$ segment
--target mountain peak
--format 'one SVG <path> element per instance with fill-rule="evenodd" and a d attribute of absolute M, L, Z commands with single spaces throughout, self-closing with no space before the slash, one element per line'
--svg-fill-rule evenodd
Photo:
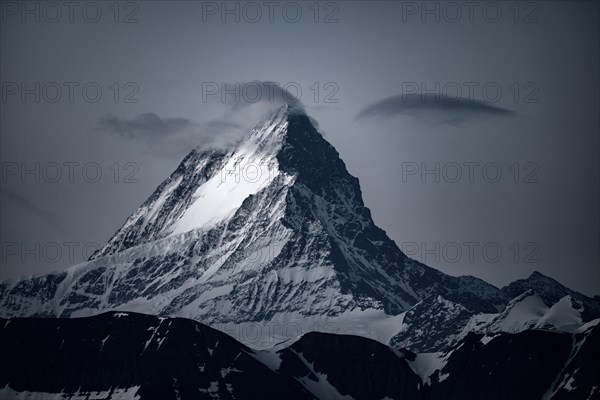
<path fill-rule="evenodd" d="M 590 298 L 563 285 L 559 282 L 552 278 L 543 274 L 538 271 L 534 271 L 526 278 L 517 280 L 502 288 L 502 291 L 512 298 L 516 297 L 529 290 L 540 296 L 546 304 L 551 305 L 556 303 L 565 296 L 569 296 L 583 304 L 584 309 L 582 314 L 585 320 L 589 320 L 600 316 L 600 301 L 596 298 Z"/>
<path fill-rule="evenodd" d="M 265 332 L 270 332 L 277 321 L 296 321 L 301 330 L 310 330 L 321 317 L 328 322 L 347 315 L 372 317 L 374 311 L 383 318 L 396 315 L 430 296 L 440 295 L 475 312 L 489 312 L 504 304 L 504 295 L 500 290 L 477 279 L 455 278 L 408 258 L 374 221 L 363 201 L 358 179 L 350 174 L 336 149 L 325 140 L 307 114 L 285 104 L 253 128 L 234 148 L 224 151 L 191 151 L 179 166 L 127 220 L 103 249 L 94 255 L 91 260 L 51 279 L 40 277 L 31 284 L 25 282 L 2 286 L 4 314 L 82 316 L 113 309 L 191 318 L 212 324 L 265 322 Z M 47 301 L 31 300 L 43 290 L 47 293 Z M 274 337 L 259 337 L 271 346 Z M 368 335 L 383 338 L 376 329 Z"/>
<path fill-rule="evenodd" d="M 246 199 L 269 186 L 276 179 L 283 179 L 288 186 L 293 181 L 303 182 L 309 189 L 319 193 L 328 179 L 345 179 L 356 189 L 352 197 L 358 201 L 358 206 L 363 207 L 358 181 L 348 173 L 336 150 L 322 137 L 306 113 L 301 108 L 285 103 L 268 114 L 230 150 L 205 150 L 193 149 L 184 159 L 178 167 L 128 219 L 103 248 L 92 255 L 90 260 L 119 252 L 146 242 L 201 229 L 206 230 L 232 217 Z"/>
<path fill-rule="evenodd" d="M 554 280 L 548 276 L 543 274 L 540 272 L 536 270 L 534 271 L 533 271 L 527 279 L 547 279 Z"/>

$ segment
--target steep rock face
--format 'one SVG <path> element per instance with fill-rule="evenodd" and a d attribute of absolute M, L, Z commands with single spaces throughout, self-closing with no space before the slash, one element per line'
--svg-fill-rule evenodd
<path fill-rule="evenodd" d="M 396 314 L 408 308 L 428 295 L 442 293 L 447 297 L 463 303 L 469 308 L 478 311 L 495 311 L 507 302 L 504 294 L 491 285 L 472 277 L 451 277 L 406 257 L 384 231 L 374 224 L 369 209 L 364 206 L 358 179 L 350 175 L 336 150 L 317 132 L 306 115 L 294 115 L 289 121 L 287 138 L 278 156 L 280 168 L 287 173 L 296 176 L 295 182 L 288 193 L 285 223 L 296 231 L 302 231 L 306 225 L 316 225 L 327 235 L 329 257 L 335 267 L 342 290 L 353 294 L 355 298 L 370 297 L 382 301 L 385 311 L 390 314 Z"/>
<path fill-rule="evenodd" d="M 461 305 L 446 300 L 440 296 L 432 296 L 420 302 L 405 313 L 400 330 L 390 341 L 390 345 L 395 348 L 405 348 L 417 352 L 431 352 L 444 350 L 450 347 L 462 338 L 462 333 L 474 314 Z"/>
<path fill-rule="evenodd" d="M 459 303 L 472 312 L 496 312 L 507 303 L 506 293 L 474 277 L 452 277 L 406 257 L 389 237 L 373 223 L 370 212 L 363 202 L 358 180 L 349 174 L 338 153 L 313 126 L 308 116 L 283 107 L 253 129 L 234 149 L 227 152 L 191 152 L 177 169 L 125 223 L 104 248 L 92 256 L 90 261 L 58 274 L 0 283 L 0 316 L 86 316 L 109 310 L 129 310 L 167 316 L 183 316 L 210 324 L 299 321 L 304 329 L 316 319 L 332 320 L 351 312 L 379 310 L 388 315 L 401 313 L 425 298 L 440 295 L 451 301 Z"/>

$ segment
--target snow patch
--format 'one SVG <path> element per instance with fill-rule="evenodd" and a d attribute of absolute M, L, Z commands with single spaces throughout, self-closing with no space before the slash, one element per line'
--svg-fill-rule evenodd
<path fill-rule="evenodd" d="M 73 393 L 69 392 L 64 392 L 64 390 L 59 393 L 38 392 L 24 391 L 19 392 L 12 390 L 8 384 L 4 388 L 0 389 L 0 400 L 28 400 L 32 399 L 39 400 L 98 400 L 110 398 L 112 400 L 138 400 L 140 397 L 137 392 L 141 386 L 136 386 L 128 388 L 118 388 L 105 391 L 78 391 Z"/>
<path fill-rule="evenodd" d="M 422 382 L 425 384 L 431 385 L 431 376 L 437 371 L 442 369 L 445 365 L 449 354 L 445 354 L 441 352 L 435 352 L 433 353 L 421 353 L 416 355 L 416 359 L 413 361 L 409 361 L 409 365 L 414 372 L 420 377 Z"/>
<path fill-rule="evenodd" d="M 280 368 L 282 361 L 281 355 L 274 350 L 264 350 L 260 351 L 257 351 L 252 354 L 251 355 L 260 362 L 275 372 Z"/>
<path fill-rule="evenodd" d="M 300 378 L 296 378 L 307 390 L 320 399 L 354 400 L 354 398 L 348 395 L 342 396 L 339 392 L 336 387 L 331 384 L 327 379 L 327 374 L 319 373 L 314 370 L 313 364 L 308 362 L 301 353 L 296 353 L 302 362 L 306 365 L 310 372 L 316 376 L 318 380 L 315 381 L 307 376 Z"/>

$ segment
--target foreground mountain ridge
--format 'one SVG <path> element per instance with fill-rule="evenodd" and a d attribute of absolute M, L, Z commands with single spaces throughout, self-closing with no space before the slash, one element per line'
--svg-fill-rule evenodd
<path fill-rule="evenodd" d="M 4 355 L 0 368 L 0 398 L 70 399 L 215 399 L 401 399 L 408 400 L 483 399 L 596 399 L 600 397 L 600 368 L 595 356 L 600 349 L 600 332 L 597 320 L 571 333 L 536 330 L 490 337 L 471 333 L 445 352 L 416 355 L 405 350 L 393 351 L 387 346 L 364 337 L 311 332 L 291 344 L 264 351 L 253 350 L 223 333 L 195 321 L 179 318 L 167 318 L 131 313 L 111 312 L 92 317 L 67 319 L 31 318 L 0 319 L 0 354 Z"/>

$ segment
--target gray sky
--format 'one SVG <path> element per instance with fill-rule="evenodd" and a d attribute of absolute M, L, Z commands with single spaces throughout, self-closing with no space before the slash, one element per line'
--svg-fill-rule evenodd
<path fill-rule="evenodd" d="M 194 146 L 227 145 L 257 114 L 237 106 L 231 95 L 222 100 L 213 90 L 239 83 L 240 102 L 254 96 L 252 81 L 276 82 L 298 97 L 361 183 L 365 200 L 375 220 L 409 255 L 452 275 L 471 274 L 500 286 L 538 270 L 587 295 L 600 294 L 599 173 L 599 49 L 598 4 L 554 1 L 520 4 L 515 10 L 513 2 L 476 2 L 473 11 L 462 3 L 422 2 L 320 2 L 273 2 L 272 15 L 263 3 L 174 1 L 121 2 L 117 15 L 111 1 L 82 2 L 70 13 L 61 2 L 35 10 L 36 2 L 3 2 L 1 11 L 1 151 L 1 279 L 67 268 L 103 244 Z"/>

